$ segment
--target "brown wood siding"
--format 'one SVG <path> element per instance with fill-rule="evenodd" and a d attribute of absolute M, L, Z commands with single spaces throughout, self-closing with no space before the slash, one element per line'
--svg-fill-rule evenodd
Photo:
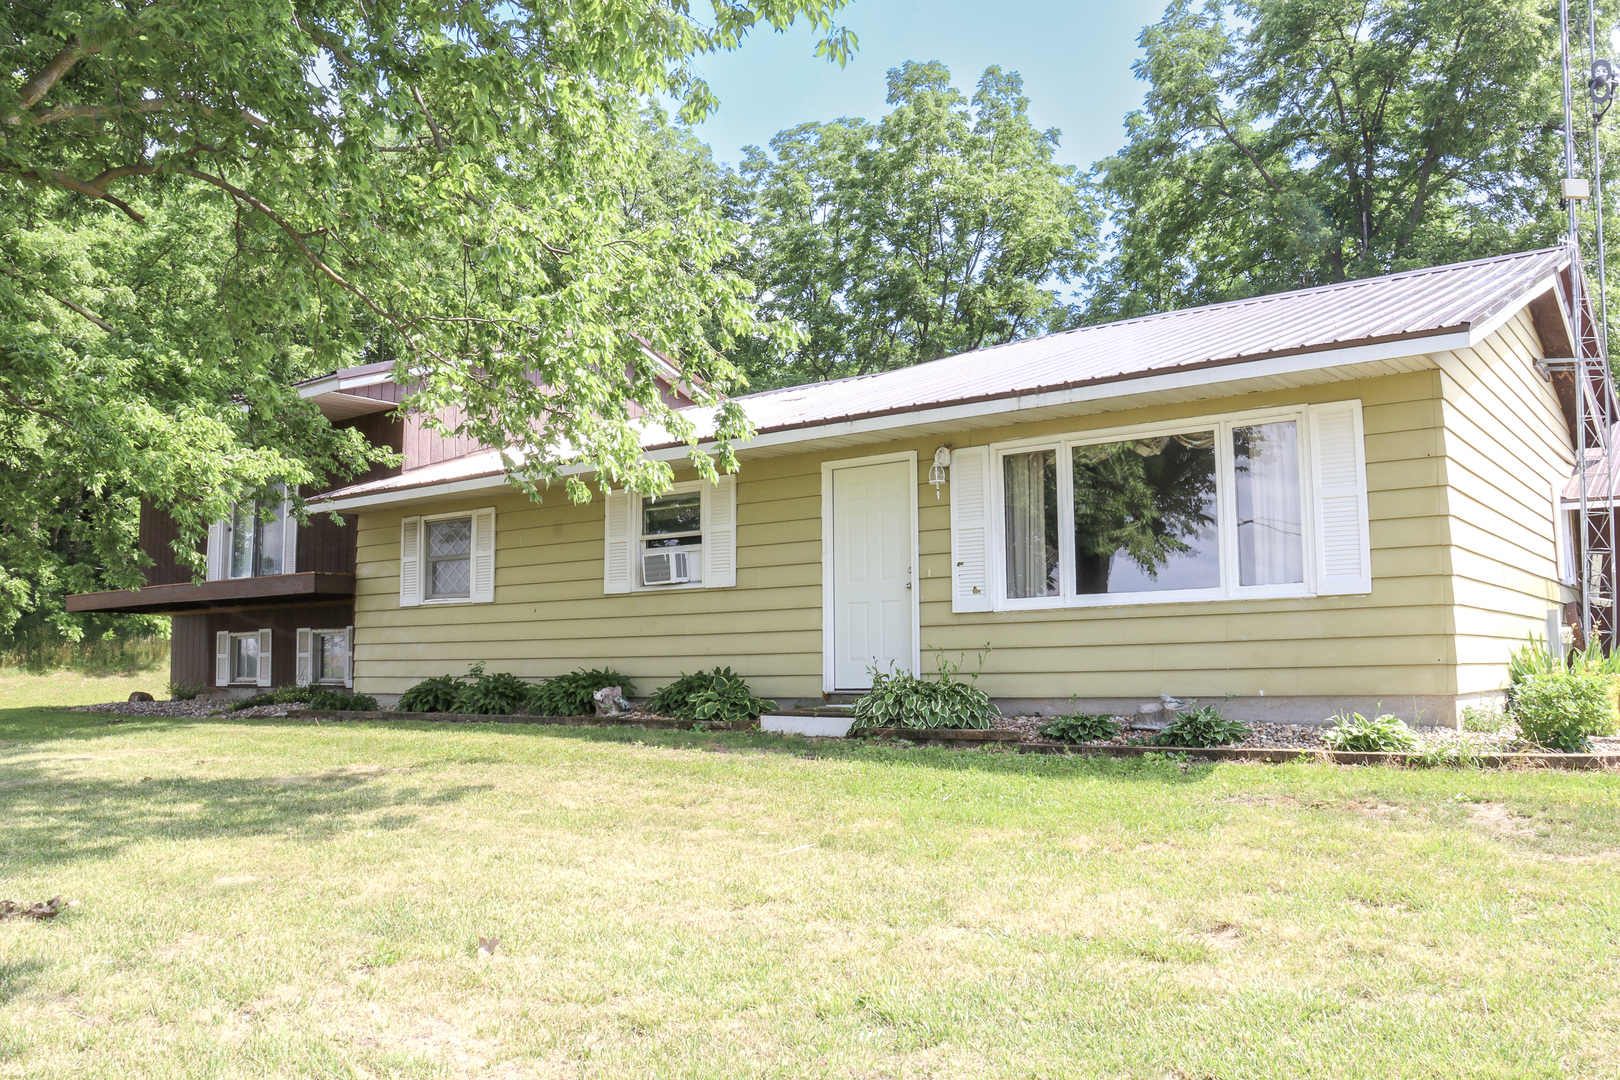
<path fill-rule="evenodd" d="M 304 573 L 309 572 L 353 575 L 355 566 L 355 530 L 353 516 L 335 521 L 329 512 L 312 512 L 307 523 L 300 526 L 297 541 L 297 572 Z"/>
<path fill-rule="evenodd" d="M 354 622 L 352 603 L 337 602 L 212 613 L 174 617 L 171 653 L 171 682 L 214 686 L 215 637 L 218 632 L 245 633 L 269 627 L 272 632 L 272 678 L 274 687 L 295 684 L 296 632 L 299 628 L 326 629 L 346 627 Z"/>
<path fill-rule="evenodd" d="M 145 582 L 150 585 L 183 583 L 192 581 L 192 571 L 179 563 L 171 545 L 179 533 L 171 516 L 143 500 L 141 504 L 139 523 L 139 548 L 154 564 L 145 569 Z"/>

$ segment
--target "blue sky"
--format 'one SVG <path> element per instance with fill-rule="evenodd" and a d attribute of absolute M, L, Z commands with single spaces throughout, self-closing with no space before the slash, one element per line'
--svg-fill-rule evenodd
<path fill-rule="evenodd" d="M 984 69 L 993 63 L 1022 74 L 1034 124 L 1063 131 L 1059 161 L 1084 168 L 1121 147 L 1125 113 L 1140 106 L 1144 85 L 1133 78 L 1130 67 L 1140 54 L 1135 41 L 1142 27 L 1160 17 L 1166 0 L 1070 0 L 1001 0 L 987 3 L 964 0 L 855 0 L 837 19 L 859 35 L 860 48 L 844 69 L 812 55 L 817 35 L 801 28 L 782 35 L 758 31 L 735 53 L 702 58 L 697 66 L 721 100 L 720 111 L 696 129 L 721 161 L 735 165 L 745 144 L 765 145 L 777 132 L 802 122 L 849 116 L 875 118 L 885 112 L 885 72 L 909 60 L 945 62 L 958 86 L 969 93 Z"/>

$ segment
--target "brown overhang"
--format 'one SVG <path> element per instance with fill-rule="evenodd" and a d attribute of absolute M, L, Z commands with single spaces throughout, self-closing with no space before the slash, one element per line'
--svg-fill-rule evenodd
<path fill-rule="evenodd" d="M 166 614 L 289 603 L 350 599 L 355 594 L 355 575 L 307 572 L 260 577 L 148 586 L 137 590 L 122 590 L 70 595 L 64 599 L 69 612 Z"/>

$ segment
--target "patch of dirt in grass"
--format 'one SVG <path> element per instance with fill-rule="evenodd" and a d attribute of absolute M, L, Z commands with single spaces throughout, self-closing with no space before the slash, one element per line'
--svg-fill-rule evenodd
<path fill-rule="evenodd" d="M 1195 932 L 1193 937 L 1213 949 L 1223 951 L 1234 949 L 1241 943 L 1244 935 L 1241 927 L 1230 923 L 1219 923 L 1206 930 Z"/>
<path fill-rule="evenodd" d="M 1527 823 L 1529 819 L 1522 815 L 1515 814 L 1503 804 L 1486 802 L 1475 804 L 1470 816 L 1473 823 L 1499 835 L 1516 838 L 1526 838 L 1535 837 L 1536 833 Z"/>
<path fill-rule="evenodd" d="M 1228 804 L 1292 808 L 1299 808 L 1304 805 L 1299 799 L 1290 795 L 1246 795 L 1242 796 L 1233 796 L 1225 800 Z"/>

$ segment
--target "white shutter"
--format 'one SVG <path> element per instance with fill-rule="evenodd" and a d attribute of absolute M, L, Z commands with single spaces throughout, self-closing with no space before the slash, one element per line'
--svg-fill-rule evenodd
<path fill-rule="evenodd" d="M 297 573 L 297 545 L 298 523 L 293 513 L 293 503 L 291 499 L 283 501 L 281 510 L 282 514 L 282 526 L 283 548 L 281 565 L 283 574 Z"/>
<path fill-rule="evenodd" d="M 725 475 L 720 477 L 717 485 L 703 487 L 703 516 L 705 569 L 703 584 L 707 587 L 734 587 L 737 582 L 736 553 L 736 475 Z"/>
<path fill-rule="evenodd" d="M 401 525 L 400 586 L 399 603 L 401 607 L 419 605 L 421 601 L 421 519 L 415 515 L 403 518 Z"/>
<path fill-rule="evenodd" d="M 632 589 L 631 537 L 631 510 L 633 499 L 628 492 L 609 492 L 605 499 L 604 593 L 623 593 Z"/>
<path fill-rule="evenodd" d="M 215 685 L 223 687 L 230 685 L 231 679 L 230 634 L 225 631 L 218 631 L 216 635 L 216 660 Z"/>
<path fill-rule="evenodd" d="M 1316 592 L 1326 595 L 1371 592 L 1370 551 L 1365 460 L 1361 402 L 1350 401 L 1310 407 L 1310 418 L 1315 520 L 1315 558 Z"/>
<path fill-rule="evenodd" d="M 471 602 L 492 602 L 494 591 L 495 567 L 495 511 L 492 507 L 473 511 L 471 520 L 472 548 L 470 563 L 471 575 L 469 598 Z"/>
<path fill-rule="evenodd" d="M 258 631 L 258 652 L 257 685 L 261 687 L 268 687 L 272 685 L 272 631 L 267 628 L 263 628 Z"/>
<path fill-rule="evenodd" d="M 310 628 L 297 628 L 296 636 L 295 683 L 300 686 L 308 686 L 314 681 L 312 655 L 312 632 Z"/>
<path fill-rule="evenodd" d="M 989 611 L 992 606 L 988 572 L 989 502 L 989 479 L 990 455 L 987 446 L 953 450 L 950 468 L 951 510 L 952 608 L 954 612 Z"/>
<path fill-rule="evenodd" d="M 352 689 L 354 682 L 354 666 L 355 648 L 354 627 L 351 625 L 346 628 L 346 655 L 347 659 L 345 671 L 344 686 Z"/>
<path fill-rule="evenodd" d="M 228 528 L 226 523 L 222 521 L 210 525 L 206 550 L 206 580 L 212 581 L 224 579 L 227 575 L 226 571 L 228 556 Z"/>

